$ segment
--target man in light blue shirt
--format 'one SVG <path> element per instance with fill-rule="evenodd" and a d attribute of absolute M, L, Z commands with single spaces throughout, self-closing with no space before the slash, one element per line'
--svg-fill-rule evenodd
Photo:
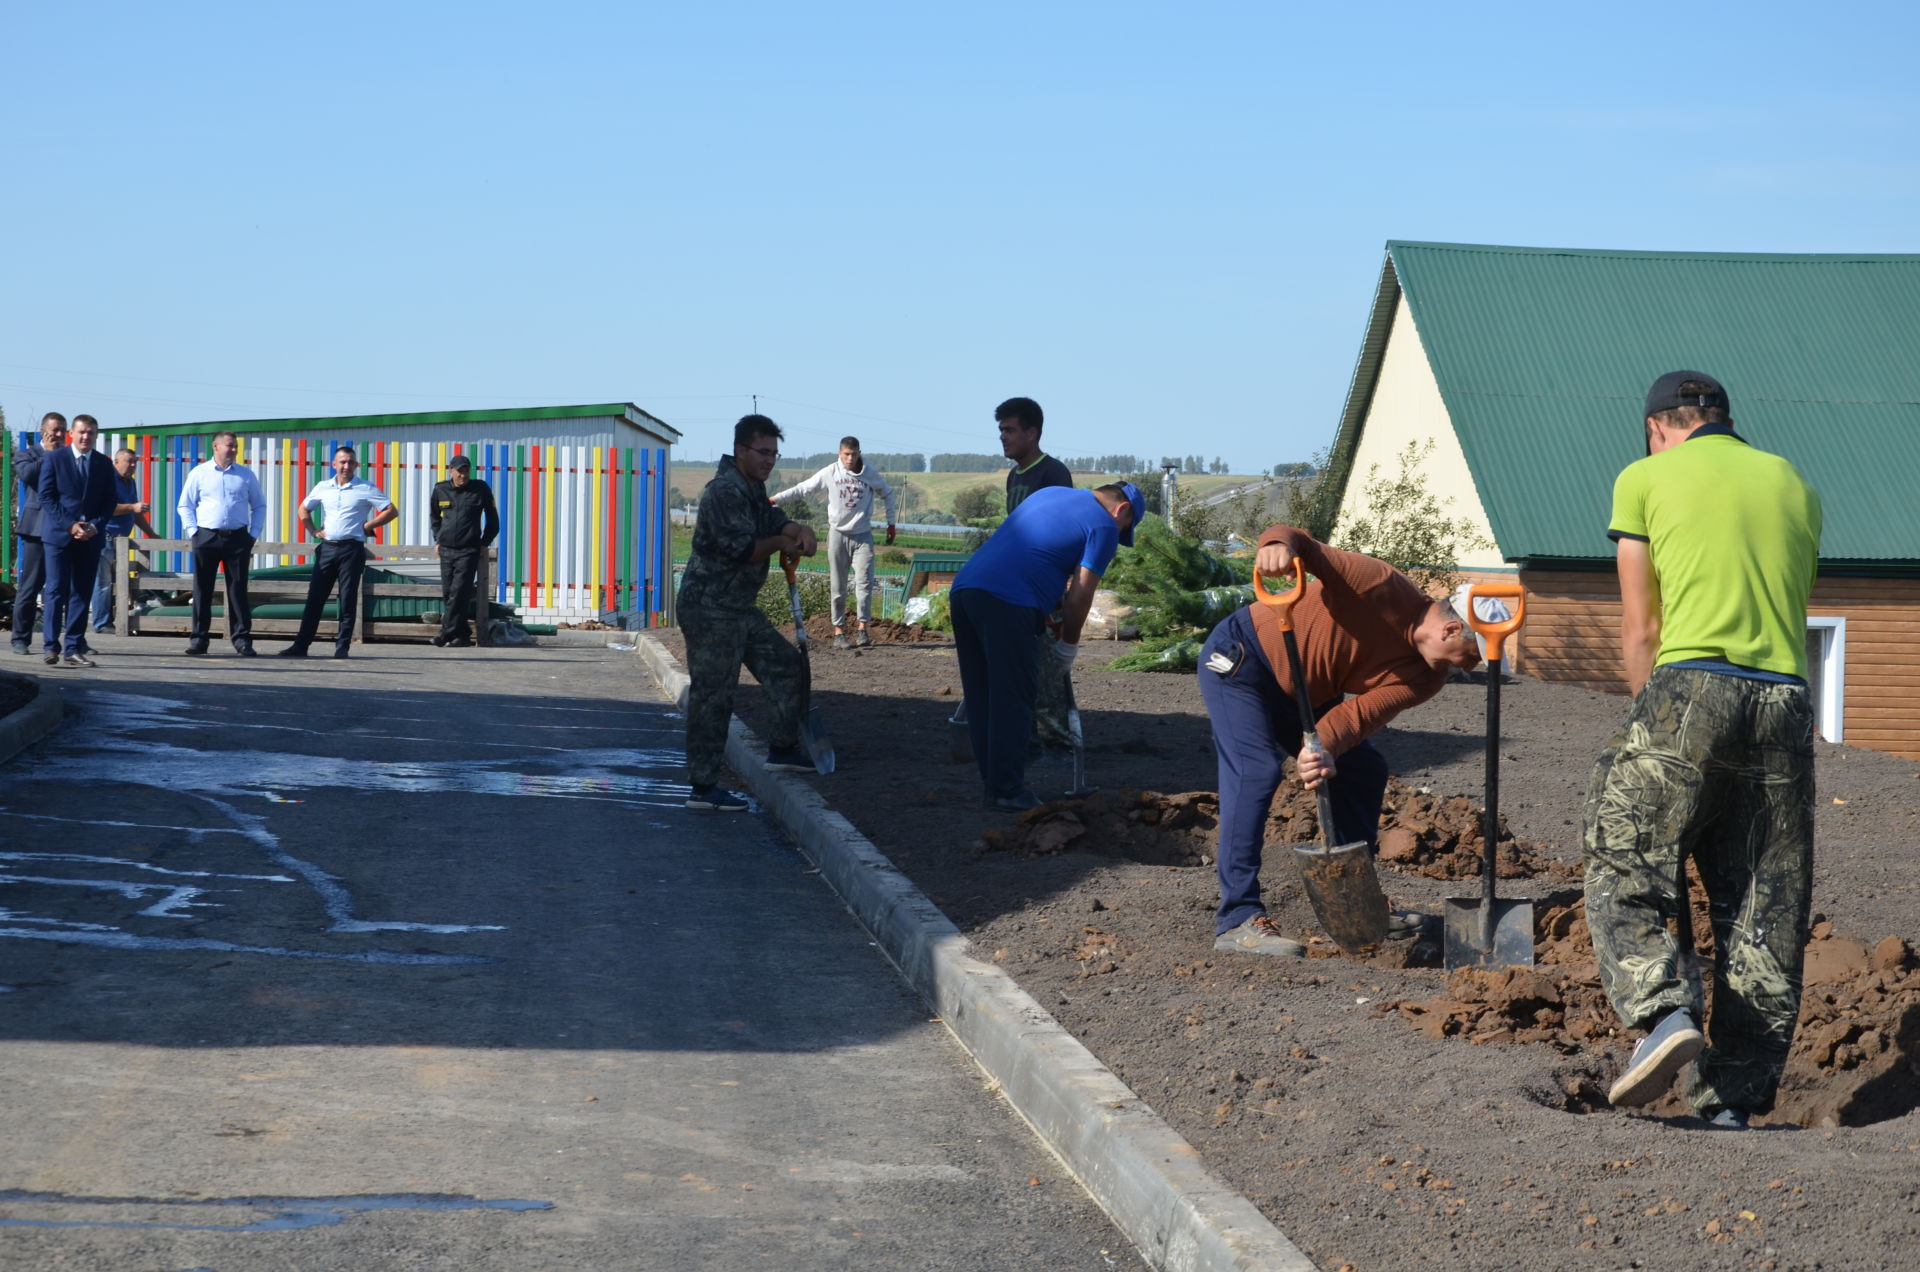
<path fill-rule="evenodd" d="M 235 652 L 244 657 L 256 656 L 251 637 L 251 611 L 248 587 L 251 549 L 265 525 L 266 499 L 257 475 L 235 462 L 238 446 L 236 433 L 224 429 L 212 438 L 213 458 L 192 468 L 182 486 L 176 509 L 185 535 L 191 542 L 194 580 L 187 656 L 205 656 L 209 647 L 213 587 L 216 574 L 225 571 L 224 625 Z"/>
<path fill-rule="evenodd" d="M 301 624 L 293 643 L 279 653 L 283 657 L 305 657 L 317 631 L 323 608 L 339 582 L 338 629 L 334 658 L 348 658 L 355 624 L 368 532 L 396 519 L 398 511 L 388 496 L 370 483 L 356 477 L 358 458 L 352 447 L 342 445 L 334 451 L 332 463 L 335 476 L 315 486 L 302 502 L 303 510 L 321 510 L 324 516 Z"/>

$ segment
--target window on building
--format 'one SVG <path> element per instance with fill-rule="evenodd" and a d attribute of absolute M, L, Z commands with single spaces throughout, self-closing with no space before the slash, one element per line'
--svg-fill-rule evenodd
<path fill-rule="evenodd" d="M 1820 737 L 1831 743 L 1843 742 L 1845 639 L 1846 619 L 1834 617 L 1810 617 L 1807 621 L 1806 645 L 1809 688 L 1815 712 L 1816 729 Z"/>

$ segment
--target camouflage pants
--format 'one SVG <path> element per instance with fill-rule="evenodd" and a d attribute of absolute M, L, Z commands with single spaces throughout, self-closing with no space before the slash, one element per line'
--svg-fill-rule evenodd
<path fill-rule="evenodd" d="M 1709 898 L 1715 960 L 1709 1044 L 1688 1078 L 1686 1095 L 1698 1110 L 1769 1108 L 1783 1070 L 1799 1008 L 1812 872 L 1813 719 L 1806 686 L 1763 682 L 1701 670 L 1656 668 L 1621 731 L 1599 757 L 1589 782 L 1583 828 L 1586 908 L 1604 991 L 1626 1026 L 1643 1029 L 1675 1007 L 1700 1012 L 1698 984 L 1667 921 L 1680 915 L 1683 862 L 1693 860 Z"/>
<path fill-rule="evenodd" d="M 700 787 L 719 783 L 736 687 L 743 663 L 761 684 L 767 713 L 768 743 L 773 747 L 797 746 L 807 672 L 804 656 L 758 610 L 742 615 L 715 615 L 682 607 L 677 618 L 685 636 L 690 682 L 688 701 L 686 746 L 691 784 Z"/>

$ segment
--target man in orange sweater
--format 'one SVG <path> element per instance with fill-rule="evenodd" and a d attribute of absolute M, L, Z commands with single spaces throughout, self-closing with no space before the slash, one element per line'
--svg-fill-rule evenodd
<path fill-rule="evenodd" d="M 1325 757 L 1303 751 L 1299 713 L 1277 613 L 1259 602 L 1232 614 L 1215 627 L 1200 653 L 1200 689 L 1209 713 L 1218 764 L 1220 814 L 1217 865 L 1222 896 L 1216 918 L 1215 949 L 1287 957 L 1304 955 L 1304 946 L 1283 936 L 1262 905 L 1259 881 L 1265 824 L 1287 755 L 1297 755 L 1300 781 L 1309 789 L 1328 783 L 1337 843 L 1374 842 L 1386 785 L 1388 763 L 1367 739 L 1402 711 L 1434 697 L 1454 669 L 1472 669 L 1481 659 L 1475 636 L 1449 602 L 1431 599 L 1406 576 L 1380 560 L 1324 546 L 1299 529 L 1278 524 L 1261 535 L 1255 567 L 1264 578 L 1290 575 L 1296 557 L 1313 577 L 1293 611 L 1293 622 Z M 1408 936 L 1420 924 L 1419 916 L 1395 914 L 1395 927 Z M 1501 603 L 1481 601 L 1483 619 L 1494 617 L 1487 609 Z"/>

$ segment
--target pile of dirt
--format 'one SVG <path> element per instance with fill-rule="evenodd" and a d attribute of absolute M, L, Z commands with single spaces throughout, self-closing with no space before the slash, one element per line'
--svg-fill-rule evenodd
<path fill-rule="evenodd" d="M 1920 1108 L 1920 970 L 1909 942 L 1892 935 L 1873 945 L 1835 934 L 1831 922 L 1816 922 L 1806 951 L 1805 992 L 1776 1106 L 1761 1122 L 1816 1127 L 1863 1126 L 1895 1118 Z M 1621 1029 L 1601 988 L 1582 901 L 1545 905 L 1537 920 L 1536 967 L 1456 970 L 1437 997 L 1382 1003 L 1378 1014 L 1397 1013 L 1429 1038 L 1461 1038 L 1472 1044 L 1509 1043 L 1542 1045 L 1595 1063 L 1567 1070 L 1564 1108 L 1583 1113 L 1606 1107 L 1602 1093 L 1626 1064 L 1632 1040 Z M 1645 1110 L 1654 1116 L 1685 1117 L 1693 1113 L 1676 1087 Z M 1695 931 L 1709 940 L 1704 895 L 1693 891 Z M 1711 950 L 1697 955 L 1705 999 L 1711 1002 Z"/>
<path fill-rule="evenodd" d="M 1128 790 L 1115 795 L 1099 794 L 1053 801 L 1023 812 L 1010 829 L 988 828 L 975 843 L 976 852 L 1010 851 L 1024 857 L 1048 856 L 1067 851 L 1081 851 L 1155 865 L 1195 867 L 1212 864 L 1217 834 L 1219 797 L 1213 792 L 1202 791 L 1173 794 Z"/>
<path fill-rule="evenodd" d="M 1161 865 L 1200 866 L 1213 863 L 1220 802 L 1211 790 L 1174 793 L 1128 790 L 1116 795 L 1051 801 L 1023 814 L 1011 830 L 986 832 L 979 843 L 984 851 L 1011 851 L 1022 856 L 1043 856 L 1073 850 Z M 1474 879 L 1480 874 L 1483 851 L 1483 813 L 1463 797 L 1444 799 L 1390 778 L 1381 824 L 1379 861 L 1396 870 L 1436 879 Z M 1266 835 L 1267 845 L 1310 844 L 1320 840 L 1317 797 L 1292 781 L 1290 772 L 1271 808 Z M 1579 877 L 1577 868 L 1549 857 L 1545 849 L 1514 840 L 1501 817 L 1502 838 L 1496 850 L 1500 878 L 1571 880 Z"/>
<path fill-rule="evenodd" d="M 1465 797 L 1440 798 L 1428 790 L 1390 779 L 1383 807 L 1379 845 L 1379 861 L 1397 870 L 1436 879 L 1479 878 L 1484 862 L 1484 807 Z M 1499 879 L 1578 879 L 1579 869 L 1553 857 L 1550 846 L 1524 843 L 1513 836 L 1504 813 L 1500 815 L 1495 870 Z M 1304 826 L 1312 826 L 1314 801 L 1310 794 L 1296 787 L 1288 808 Z"/>
<path fill-rule="evenodd" d="M 937 643 L 951 640 L 947 633 L 931 632 L 917 624 L 908 624 L 876 617 L 869 622 L 868 633 L 874 645 Z M 830 648 L 834 630 L 827 615 L 817 614 L 807 618 L 808 641 Z M 794 625 L 789 623 L 782 627 L 781 631 L 791 639 Z M 851 640 L 855 625 L 849 622 L 847 634 Z"/>

